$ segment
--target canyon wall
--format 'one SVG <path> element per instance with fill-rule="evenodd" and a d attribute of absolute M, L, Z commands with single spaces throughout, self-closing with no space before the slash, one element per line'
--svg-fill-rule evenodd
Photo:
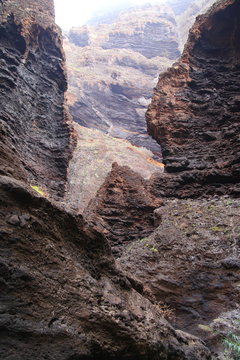
<path fill-rule="evenodd" d="M 161 158 L 161 149 L 146 133 L 145 112 L 151 98 L 158 74 L 164 71 L 175 61 L 179 58 L 180 52 L 187 38 L 188 32 L 198 14 L 206 10 L 215 0 L 192 1 L 194 0 L 178 1 L 172 0 L 160 5 L 148 3 L 138 7 L 131 7 L 131 3 L 123 3 L 120 10 L 117 6 L 113 13 L 104 8 L 105 14 L 93 17 L 86 26 L 71 29 L 64 42 L 67 59 L 69 86 L 68 98 L 71 112 L 75 121 L 86 127 L 98 129 L 112 136 L 129 140 L 132 144 L 148 148 Z"/>
<path fill-rule="evenodd" d="M 111 169 L 111 164 L 116 161 L 120 165 L 126 165 L 139 173 L 146 179 L 155 173 L 161 173 L 163 169 L 161 162 L 161 148 L 147 133 L 146 129 L 145 112 L 150 101 L 159 72 L 163 72 L 180 56 L 179 47 L 184 40 L 195 16 L 209 6 L 214 0 L 203 0 L 199 3 L 192 1 L 179 2 L 174 0 L 165 5 L 157 5 L 146 4 L 142 6 L 129 8 L 131 4 L 122 3 L 120 8 L 114 6 L 114 12 L 108 13 L 109 9 L 105 9 L 105 14 L 93 17 L 86 26 L 71 29 L 64 39 L 64 46 L 67 56 L 68 80 L 69 80 L 68 103 L 74 120 L 83 126 L 76 131 L 82 135 L 78 139 L 78 144 L 71 163 L 68 180 L 67 199 L 71 206 L 81 212 L 95 195 Z M 144 162 L 145 156 L 140 157 L 144 147 L 152 151 Z M 90 132 L 94 138 L 94 143 L 90 144 L 89 136 Z M 152 180 L 157 183 L 158 174 Z M 84 131 L 84 126 L 93 130 Z M 140 151 L 131 145 L 141 147 Z M 146 169 L 151 170 L 150 175 L 146 173 Z M 164 179 L 164 184 L 168 185 L 169 181 Z M 90 154 L 94 147 L 94 155 Z M 168 192 L 174 191 L 172 187 Z M 115 141 L 114 137 L 120 140 Z M 102 131 L 102 135 L 97 130 Z"/>
<path fill-rule="evenodd" d="M 144 114 L 147 106 L 149 104 L 158 73 L 166 69 L 175 60 L 179 57 L 177 27 L 174 14 L 170 7 L 164 5 L 154 6 L 149 4 L 144 6 L 126 10 L 122 13 L 109 24 L 105 24 L 71 29 L 68 36 L 64 43 L 67 59 L 69 86 L 68 98 L 73 119 L 84 126 L 98 129 L 113 136 L 129 140 L 133 144 L 146 147 L 160 156 L 160 148 L 147 134 Z"/>
<path fill-rule="evenodd" d="M 2 140 L 1 147 L 1 174 L 13 176 L 20 179 L 26 179 L 34 185 L 45 188 L 57 197 L 62 196 L 64 192 L 68 162 L 70 158 L 72 143 L 68 121 L 69 116 L 64 106 L 64 93 L 67 87 L 64 65 L 64 58 L 59 30 L 54 23 L 54 8 L 52 2 L 46 1 L 40 1 L 37 5 L 30 1 L 24 1 L 23 6 L 19 6 L 19 1 L 1 1 L 1 23 L 0 34 L 1 56 L 1 74 L 0 95 L 1 107 L 0 111 Z"/>
<path fill-rule="evenodd" d="M 71 152 L 72 140 L 67 113 L 64 107 L 64 95 L 66 84 L 60 34 L 53 22 L 53 1 L 20 1 L 6 0 L 0 2 L 1 23 L 0 28 L 1 74 L 1 163 L 0 186 L 0 308 L 0 354 L 6 360 L 32 359 L 73 360 L 108 360 L 139 359 L 144 360 L 156 358 L 191 360 L 210 359 L 210 353 L 199 339 L 175 329 L 162 317 L 159 308 L 141 295 L 141 290 L 131 278 L 117 269 L 108 243 L 104 235 L 84 222 L 82 217 L 66 210 L 65 204 L 52 200 L 63 195 L 68 162 Z"/>
<path fill-rule="evenodd" d="M 239 23 L 239 2 L 233 1 L 223 1 L 216 3 L 209 12 L 204 15 L 200 16 L 191 30 L 188 41 L 180 61 L 175 63 L 169 70 L 160 76 L 154 95 L 153 100 L 147 112 L 147 121 L 149 133 L 161 144 L 166 173 L 177 175 L 172 177 L 173 181 L 184 184 L 188 187 L 193 183 L 196 189 L 200 183 L 202 193 L 224 193 L 239 194 L 239 177 L 240 173 L 239 158 L 239 101 L 239 54 L 238 35 L 240 30 Z M 166 182 L 159 179 L 159 185 Z M 186 188 L 186 197 L 189 192 Z"/>
<path fill-rule="evenodd" d="M 96 199 L 90 203 L 91 215 L 85 211 L 88 220 L 102 227 L 110 241 L 119 267 L 134 278 L 146 297 L 153 299 L 158 303 L 164 302 L 174 312 L 177 327 L 198 335 L 205 339 L 215 351 L 222 352 L 222 338 L 229 330 L 229 326 L 222 325 L 220 332 L 213 332 L 210 322 L 217 323 L 228 310 L 231 322 L 231 312 L 239 312 L 240 246 L 240 228 L 238 224 L 240 213 L 239 194 L 240 190 L 239 137 L 239 45 L 238 41 L 240 5 L 238 1 L 224 0 L 215 4 L 206 14 L 199 17 L 191 31 L 181 59 L 166 72 L 160 76 L 153 100 L 147 112 L 148 129 L 162 147 L 165 166 L 165 174 L 154 174 L 150 180 L 141 183 L 135 174 L 129 169 L 114 165 L 112 172 L 98 192 Z M 146 196 L 153 207 L 143 209 L 146 204 Z M 155 199 L 162 199 L 160 208 L 154 209 L 154 205 L 159 206 Z M 141 233 L 141 226 L 144 222 L 143 228 L 153 234 Z M 139 236 L 132 236 L 137 229 Z"/>
<path fill-rule="evenodd" d="M 193 0 L 195 1 L 190 1 L 187 7 L 182 11 L 178 13 L 177 19 L 179 34 L 179 46 L 181 50 L 182 51 L 186 42 L 187 42 L 188 37 L 189 33 L 189 30 L 194 23 L 197 16 L 204 13 L 208 10 L 210 6 L 217 2 L 215 1 L 217 0 Z M 178 3 L 179 4 L 182 2 Z"/>

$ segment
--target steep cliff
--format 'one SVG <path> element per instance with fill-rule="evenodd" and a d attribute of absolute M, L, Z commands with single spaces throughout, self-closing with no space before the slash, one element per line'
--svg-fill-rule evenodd
<path fill-rule="evenodd" d="M 142 296 L 132 280 L 116 268 L 109 245 L 104 236 L 85 223 L 82 218 L 69 212 L 49 195 L 59 196 L 63 194 L 67 165 L 71 150 L 72 138 L 67 122 L 67 114 L 64 108 L 64 92 L 66 88 L 60 35 L 53 21 L 53 2 L 48 0 L 39 2 L 27 0 L 0 0 L 1 25 L 0 29 L 1 73 L 1 121 L 2 126 L 1 149 L 0 202 L 0 289 L 0 334 L 0 357 L 7 360 L 32 359 L 83 360 L 106 359 L 110 360 L 163 358 L 168 359 L 210 359 L 210 353 L 199 339 L 175 330 L 162 317 L 158 307 Z"/>
<path fill-rule="evenodd" d="M 240 2 L 235 0 L 223 0 L 212 7 L 206 14 L 199 17 L 192 29 L 182 57 L 174 66 L 161 76 L 152 102 L 149 108 L 147 118 L 149 130 L 162 147 L 166 170 L 164 174 L 156 174 L 148 181 L 143 181 L 129 169 L 114 165 L 113 169 L 85 214 L 88 219 L 99 226 L 109 239 L 119 268 L 134 279 L 145 296 L 157 303 L 164 301 L 175 315 L 175 324 L 180 328 L 194 333 L 207 340 L 214 350 L 221 353 L 223 332 L 218 333 L 212 330 L 211 324 L 220 322 L 226 311 L 239 313 L 240 245 L 240 230 L 238 222 L 240 211 L 240 200 L 232 197 L 239 197 L 240 170 L 239 159 L 239 113 L 240 109 L 238 101 L 239 85 L 239 26 Z M 158 199 L 163 199 L 160 208 L 154 210 L 154 205 L 159 206 Z M 152 235 L 141 232 L 141 224 Z M 232 325 L 225 325 L 228 332 Z"/>
<path fill-rule="evenodd" d="M 108 9 L 99 9 L 96 15 L 88 25 L 78 28 L 72 28 L 65 40 L 64 45 L 67 56 L 69 83 L 69 104 L 74 120 L 87 127 L 99 129 L 113 136 L 129 140 L 134 145 L 146 147 L 161 157 L 160 148 L 146 133 L 145 112 L 152 95 L 152 90 L 156 83 L 156 79 L 159 73 L 164 71 L 180 56 L 180 52 L 186 40 L 189 29 L 198 14 L 206 10 L 215 0 L 203 0 L 199 1 L 189 0 L 184 1 L 168 0 L 165 4 L 157 5 L 153 2 L 137 7 L 131 7 L 131 2 L 116 5 L 113 12 Z"/>
<path fill-rule="evenodd" d="M 239 155 L 240 146 L 238 128 L 239 130 L 239 52 L 238 37 L 240 30 L 239 23 L 240 5 L 239 1 L 219 1 L 204 15 L 200 16 L 191 30 L 182 58 L 160 77 L 154 95 L 153 100 L 147 112 L 148 131 L 161 144 L 166 172 L 173 174 L 181 173 L 171 180 L 186 186 L 185 195 L 189 194 L 187 189 L 191 187 L 194 196 L 194 186 L 198 193 L 224 193 L 239 194 L 239 178 L 240 174 Z M 159 183 L 160 189 L 162 180 L 160 178 Z M 184 192 L 182 185 L 182 196 Z"/>
<path fill-rule="evenodd" d="M 180 43 L 179 46 L 182 51 L 188 37 L 190 27 L 194 24 L 196 17 L 197 16 L 206 12 L 210 7 L 212 5 L 217 1 L 215 0 L 199 0 L 195 1 L 191 1 L 187 8 L 183 11 L 177 16 L 177 20 L 179 32 L 179 39 Z"/>
<path fill-rule="evenodd" d="M 1 5 L 1 24 L 0 35 L 1 57 L 1 84 L 0 91 L 1 107 L 0 111 L 2 140 L 1 151 L 1 174 L 10 174 L 17 178 L 27 178 L 34 185 L 45 187 L 56 196 L 63 196 L 68 163 L 70 157 L 72 144 L 68 122 L 68 114 L 64 106 L 64 95 L 67 85 L 64 69 L 64 59 L 61 41 L 59 35 L 59 30 L 54 23 L 54 12 L 53 5 L 47 1 L 40 1 L 37 6 L 31 1 L 25 1 L 23 6 L 19 6 L 18 1 L 3 1 Z"/>
<path fill-rule="evenodd" d="M 87 26 L 72 29 L 64 45 L 66 53 L 68 70 L 70 107 L 74 120 L 85 126 L 99 129 L 116 137 L 127 139 L 135 145 L 144 146 L 160 155 L 160 148 L 147 134 L 144 114 L 151 97 L 152 92 L 158 73 L 166 69 L 173 61 L 179 57 L 177 27 L 173 11 L 165 5 L 154 6 L 149 4 L 144 6 L 132 8 L 122 13 L 109 24 L 105 24 L 93 26 Z"/>
<path fill-rule="evenodd" d="M 114 162 L 111 172 L 106 179 L 99 190 L 96 197 L 90 202 L 84 213 L 84 217 L 88 223 L 93 224 L 98 228 L 100 232 L 104 233 L 110 242 L 114 255 L 118 257 L 121 253 L 122 247 L 130 243 L 134 240 L 139 239 L 150 234 L 155 228 L 154 224 L 153 211 L 157 208 L 162 205 L 162 201 L 158 198 L 151 194 L 151 190 L 148 186 L 148 181 L 144 180 L 140 175 L 134 172 L 127 166 L 119 166 Z"/>

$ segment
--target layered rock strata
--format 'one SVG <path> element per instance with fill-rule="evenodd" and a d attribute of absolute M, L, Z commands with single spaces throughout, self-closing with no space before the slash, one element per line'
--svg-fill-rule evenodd
<path fill-rule="evenodd" d="M 66 180 L 67 167 L 71 151 L 71 140 L 68 122 L 68 114 L 64 106 L 64 95 L 67 85 L 64 69 L 64 58 L 61 40 L 59 36 L 59 30 L 54 23 L 54 10 L 52 2 L 46 1 L 40 1 L 37 5 L 30 1 L 24 1 L 23 5 L 19 7 L 19 1 L 1 1 L 0 51 L 1 55 L 0 80 L 0 98 L 1 104 L 0 113 L 1 121 L 0 125 L 1 129 L 1 174 L 11 175 L 20 179 L 27 179 L 34 185 L 41 187 L 47 187 L 49 192 L 53 193 L 57 196 L 61 196 L 64 191 L 64 184 Z"/>
<path fill-rule="evenodd" d="M 0 356 L 6 360 L 33 359 L 84 360 L 105 359 L 111 360 L 136 359 L 146 360 L 159 357 L 163 359 L 210 359 L 210 353 L 199 339 L 175 330 L 162 318 L 158 308 L 133 288 L 134 284 L 116 268 L 109 245 L 104 236 L 84 222 L 81 216 L 74 215 L 52 200 L 49 194 L 62 195 L 66 176 L 66 167 L 70 152 L 71 139 L 64 109 L 64 93 L 66 82 L 63 70 L 61 41 L 53 22 L 53 1 L 8 1 L 0 1 L 1 21 L 0 34 L 2 58 L 1 92 L 3 101 L 1 111 L 3 136 L 1 140 L 3 173 L 0 177 L 0 251 L 0 302 L 1 306 L 0 323 Z M 39 185 L 46 186 L 45 195 Z M 34 191 L 31 184 L 37 184 Z"/>
<path fill-rule="evenodd" d="M 135 192 L 129 196 L 130 190 L 125 186 L 134 176 L 129 169 L 115 166 L 105 183 L 98 193 L 96 201 L 91 202 L 91 214 L 95 216 L 94 221 L 102 226 L 112 243 L 118 266 L 133 277 L 146 296 L 158 303 L 165 302 L 175 315 L 175 322 L 178 327 L 195 333 L 208 340 L 214 348 L 221 348 L 221 336 L 216 342 L 216 335 L 209 327 L 212 321 L 217 323 L 226 310 L 237 312 L 239 304 L 240 255 L 239 248 L 239 201 L 223 194 L 239 196 L 240 167 L 239 162 L 239 108 L 237 100 L 239 89 L 239 46 L 237 40 L 239 32 L 239 1 L 226 0 L 217 3 L 204 15 L 198 18 L 192 30 L 182 58 L 168 71 L 160 77 L 153 101 L 148 110 L 147 117 L 149 130 L 163 148 L 163 156 L 166 167 L 166 174 L 155 175 L 141 187 L 139 181 L 135 180 Z M 131 210 L 121 212 L 122 206 L 129 210 L 137 197 L 137 204 L 141 204 L 139 194 L 150 194 L 152 205 L 156 199 L 164 198 L 164 206 L 143 214 L 158 228 L 149 236 L 140 232 L 137 241 L 128 238 L 133 228 Z M 133 208 L 138 212 L 139 218 L 147 222 L 136 203 Z M 112 234 L 109 230 L 114 228 L 121 230 Z M 115 220 L 110 228 L 111 216 Z M 166 200 L 168 196 L 176 199 Z M 135 217 L 134 223 L 140 220 Z"/>
<path fill-rule="evenodd" d="M 158 73 L 166 69 L 173 61 L 179 57 L 177 27 L 173 11 L 166 5 L 154 6 L 149 4 L 144 6 L 133 8 L 123 12 L 109 24 L 105 24 L 71 29 L 64 45 L 67 57 L 69 84 L 69 104 L 74 120 L 84 126 L 99 129 L 112 136 L 129 140 L 133 145 L 144 146 L 160 156 L 160 148 L 147 134 L 144 114 L 152 96 L 152 90 L 155 84 Z"/>
<path fill-rule="evenodd" d="M 103 184 L 98 191 L 96 196 L 89 204 L 84 213 L 84 217 L 90 224 L 94 224 L 98 228 L 100 232 L 104 233 L 111 244 L 114 255 L 118 257 L 121 253 L 122 247 L 134 240 L 142 238 L 150 234 L 155 228 L 154 224 L 153 211 L 157 208 L 162 205 L 162 201 L 158 198 L 152 195 L 148 185 L 148 181 L 144 180 L 141 176 L 126 166 L 120 166 L 114 162 L 111 172 Z"/>
<path fill-rule="evenodd" d="M 194 1 L 190 1 L 190 2 L 184 11 L 180 12 L 177 17 L 177 20 L 179 32 L 179 47 L 182 51 L 186 42 L 188 38 L 189 30 L 194 23 L 197 15 L 204 14 L 210 7 L 212 5 L 217 1 L 215 0 L 196 0 Z"/>
<path fill-rule="evenodd" d="M 126 139 L 138 146 L 144 146 L 152 151 L 161 158 L 160 147 L 147 135 L 144 115 L 152 95 L 152 90 L 156 83 L 158 74 L 164 71 L 180 56 L 180 52 L 187 38 L 189 28 L 198 14 L 206 10 L 215 0 L 207 0 L 195 1 L 191 0 L 181 1 L 172 0 L 160 5 L 147 3 L 138 7 L 131 7 L 131 3 L 122 3 L 119 8 L 117 4 L 113 13 L 108 13 L 109 9 L 99 9 L 94 18 L 85 26 L 71 29 L 65 40 L 64 45 L 67 56 L 67 60 L 69 80 L 69 104 L 74 120 L 84 126 L 99 129 L 115 137 Z"/>
<path fill-rule="evenodd" d="M 1 357 L 6 360 L 33 359 L 56 359 L 60 360 L 81 359 L 147 359 L 159 356 L 166 359 L 209 359 L 209 353 L 198 339 L 174 330 L 161 316 L 157 307 L 153 305 L 132 288 L 129 280 L 116 269 L 109 245 L 103 236 L 84 224 L 82 218 L 66 212 L 42 197 L 38 197 L 27 185 L 11 178 L 0 176 L 0 200 L 1 249 L 0 268 L 1 304 L 0 327 L 1 331 L 0 344 Z"/>
<path fill-rule="evenodd" d="M 240 152 L 239 131 L 239 65 L 239 47 L 238 43 L 240 7 L 239 1 L 219 1 L 206 14 L 199 17 L 192 29 L 182 57 L 176 64 L 160 77 L 152 102 L 148 109 L 147 116 L 148 129 L 150 133 L 162 146 L 166 173 L 179 174 L 177 178 L 172 177 L 173 181 L 192 189 L 194 195 L 194 187 L 202 186 L 202 193 L 206 190 L 210 193 L 216 192 L 220 194 L 226 192 L 233 194 L 239 194 L 239 179 L 240 173 L 239 156 Z"/>
<path fill-rule="evenodd" d="M 215 319 L 221 319 L 224 312 L 238 308 L 239 300 L 240 260 L 240 228 L 238 219 L 240 215 L 240 200 L 227 197 L 218 197 L 209 199 L 164 200 L 164 205 L 154 212 L 155 222 L 159 224 L 156 230 L 149 236 L 133 242 L 124 248 L 121 256 L 117 261 L 119 265 L 127 274 L 132 273 L 135 278 L 143 284 L 143 292 L 147 295 L 155 298 L 156 303 L 161 302 L 168 306 L 172 311 L 172 319 L 177 327 L 198 335 L 205 339 L 214 337 L 215 333 L 206 328 Z"/>

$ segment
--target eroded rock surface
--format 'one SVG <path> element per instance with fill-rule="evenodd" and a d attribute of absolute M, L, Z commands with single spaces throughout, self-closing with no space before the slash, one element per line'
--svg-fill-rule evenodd
<path fill-rule="evenodd" d="M 147 180 L 145 180 L 138 174 L 126 166 L 120 166 L 114 162 L 111 172 L 97 193 L 96 197 L 90 202 L 84 213 L 84 218 L 90 223 L 98 227 L 99 231 L 103 232 L 111 243 L 113 253 L 118 257 L 123 246 L 135 239 L 139 239 L 150 234 L 154 229 L 153 210 L 162 205 L 162 201 L 158 198 L 152 195 Z"/>
<path fill-rule="evenodd" d="M 53 2 L 48 0 L 39 2 L 27 0 L 15 1 L 0 1 L 1 24 L 0 33 L 2 60 L 0 89 L 2 98 L 1 116 L 2 124 L 1 152 L 3 168 L 0 178 L 0 308 L 0 355 L 5 360 L 33 359 L 72 360 L 96 360 L 151 359 L 159 357 L 163 359 L 210 359 L 210 353 L 199 339 L 172 328 L 161 316 L 157 307 L 135 290 L 129 280 L 116 268 L 110 247 L 103 234 L 86 224 L 81 217 L 68 212 L 59 202 L 55 202 L 50 195 L 62 196 L 66 177 L 66 171 L 72 139 L 66 120 L 67 116 L 64 110 L 64 93 L 66 86 L 60 37 L 53 21 Z M 39 188 L 45 186 L 45 193 Z M 36 184 L 35 191 L 30 187 Z"/>
<path fill-rule="evenodd" d="M 0 326 L 1 330 L 0 345 L 2 358 L 6 360 L 33 359 L 56 359 L 60 360 L 79 359 L 147 359 L 157 356 L 167 359 L 209 359 L 209 353 L 198 339 L 176 331 L 158 314 L 158 309 L 133 289 L 126 277 L 116 269 L 109 245 L 102 235 L 84 225 L 82 218 L 66 212 L 42 197 L 38 197 L 23 183 L 7 177 L 1 177 L 0 181 L 1 217 L 1 256 L 0 263 L 1 305 Z"/>
<path fill-rule="evenodd" d="M 220 317 L 222 313 L 238 307 L 239 300 L 240 260 L 240 228 L 238 219 L 240 215 L 240 204 L 239 200 L 226 197 L 216 197 L 211 199 L 191 200 L 164 200 L 164 205 L 155 211 L 154 216 L 159 225 L 153 234 L 130 244 L 125 248 L 117 262 L 128 273 L 133 273 L 135 278 L 144 284 L 143 292 L 155 297 L 156 302 L 162 302 L 170 306 L 175 317 L 173 321 L 177 327 L 199 335 L 204 338 L 212 334 L 203 329 L 200 325 L 209 325 L 213 319 Z"/>
<path fill-rule="evenodd" d="M 238 1 L 225 0 L 217 3 L 207 14 L 199 17 L 192 30 L 182 58 L 167 72 L 160 76 L 160 80 L 147 116 L 149 129 L 163 147 L 163 156 L 166 167 L 166 174 L 155 175 L 141 187 L 141 183 L 129 169 L 115 166 L 96 198 L 90 205 L 93 222 L 102 228 L 110 240 L 118 266 L 133 278 L 136 286 L 152 301 L 169 305 L 175 314 L 175 324 L 181 328 L 197 334 L 208 341 L 215 350 L 221 348 L 222 338 L 216 339 L 209 326 L 227 311 L 236 311 L 239 305 L 240 253 L 239 241 L 240 231 L 238 221 L 240 214 L 239 200 L 225 195 L 239 196 L 240 169 L 239 164 L 239 107 L 236 100 L 238 91 L 239 49 L 237 39 L 240 9 Z M 158 227 L 150 236 L 143 232 L 128 238 L 134 228 L 131 222 L 137 210 L 137 215 L 147 224 L 150 220 L 152 227 Z M 154 205 L 155 199 L 163 199 L 165 205 L 157 209 L 151 208 L 149 214 L 146 210 L 143 215 L 137 204 L 141 204 L 139 194 L 150 194 L 150 203 Z M 132 178 L 135 185 L 135 192 L 129 191 Z M 135 215 L 134 223 L 140 222 Z M 131 210 L 121 212 L 122 208 Z M 176 198 L 170 200 L 166 197 Z"/>
<path fill-rule="evenodd" d="M 122 166 L 128 166 L 140 175 L 145 179 L 149 179 L 155 173 L 163 173 L 163 164 L 152 159 L 153 153 L 145 148 L 138 148 L 126 140 L 114 138 L 95 129 L 89 129 L 76 123 L 73 125 L 76 136 L 76 146 L 73 152 L 73 156 L 69 164 L 68 173 L 68 183 L 66 188 L 66 192 L 64 200 L 68 207 L 71 207 L 74 211 L 82 213 L 87 206 L 90 200 L 96 196 L 98 190 L 105 180 L 112 168 L 112 163 L 116 162 Z"/>
<path fill-rule="evenodd" d="M 37 6 L 31 1 L 24 1 L 23 6 L 19 6 L 19 1 L 1 1 L 0 51 L 1 55 L 0 77 L 0 99 L 1 105 L 0 109 L 1 149 L 0 153 L 1 161 L 0 170 L 2 174 L 11 175 L 20 179 L 28 178 L 33 184 L 42 187 L 48 187 L 48 191 L 53 193 L 57 196 L 61 196 L 64 191 L 64 184 L 66 180 L 67 167 L 71 152 L 71 143 L 70 130 L 68 124 L 68 114 L 64 107 L 64 93 L 67 86 L 63 62 L 64 57 L 58 28 L 54 24 L 54 14 L 53 3 L 46 1 L 40 1 Z"/>
<path fill-rule="evenodd" d="M 239 47 L 238 43 L 240 3 L 236 1 L 219 1 L 207 14 L 199 17 L 192 29 L 181 60 L 160 77 L 152 102 L 148 109 L 147 116 L 148 129 L 150 133 L 162 146 L 166 172 L 174 174 L 183 173 L 172 181 L 179 182 L 179 186 L 188 188 L 190 184 L 194 195 L 194 187 L 202 186 L 202 193 L 207 192 L 227 193 L 239 195 L 240 158 L 239 123 L 239 114 L 240 110 L 238 98 L 239 94 Z"/>
<path fill-rule="evenodd" d="M 179 39 L 180 43 L 179 46 L 182 51 L 183 48 L 187 41 L 190 27 L 194 24 L 197 15 L 204 14 L 210 7 L 212 5 L 217 1 L 215 0 L 195 0 L 193 1 L 191 0 L 185 10 L 180 12 L 178 11 L 177 21 L 179 30 Z M 181 7 L 182 0 L 181 2 L 177 1 L 177 2 Z"/>

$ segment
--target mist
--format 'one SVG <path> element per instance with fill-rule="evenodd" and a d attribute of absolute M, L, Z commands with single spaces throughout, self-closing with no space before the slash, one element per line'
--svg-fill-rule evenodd
<path fill-rule="evenodd" d="M 56 19 L 56 23 L 64 30 L 68 30 L 73 26 L 79 26 L 83 25 L 92 17 L 96 16 L 100 16 L 108 12 L 113 12 L 117 10 L 122 9 L 136 5 L 141 5 L 147 3 L 160 4 L 165 2 L 168 0 L 127 0 L 115 0 L 113 4 L 113 2 L 109 0 L 101 0 L 103 1 L 95 0 L 88 0 L 87 2 L 83 2 L 78 0 L 54 0 L 55 4 Z"/>

